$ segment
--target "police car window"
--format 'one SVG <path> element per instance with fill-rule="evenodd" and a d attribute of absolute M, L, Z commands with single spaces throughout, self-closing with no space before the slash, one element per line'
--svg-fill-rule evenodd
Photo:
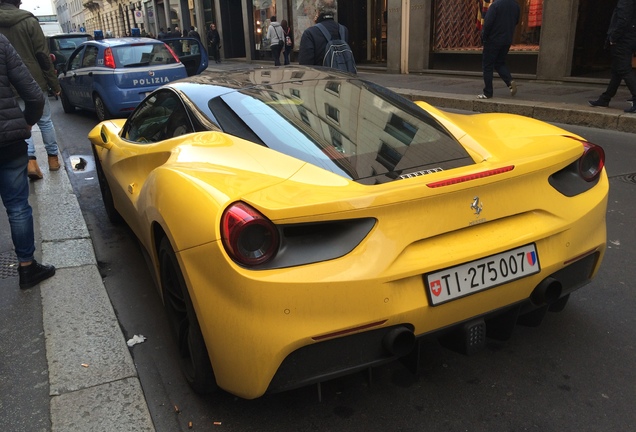
<path fill-rule="evenodd" d="M 91 67 L 96 65 L 97 56 L 98 52 L 98 48 L 94 46 L 87 46 L 85 50 L 85 53 L 82 62 L 82 67 Z"/>
<path fill-rule="evenodd" d="M 70 59 L 69 66 L 70 64 L 70 70 L 74 70 L 80 68 L 81 64 L 82 54 L 84 51 L 84 49 L 75 52 Z"/>
<path fill-rule="evenodd" d="M 163 43 L 145 43 L 141 44 L 136 44 L 114 47 L 113 52 L 116 61 L 117 67 L 134 67 L 149 66 L 176 63 L 177 60 L 174 57 Z"/>
<path fill-rule="evenodd" d="M 176 94 L 169 90 L 164 90 L 156 93 L 152 96 L 144 100 L 128 121 L 123 132 L 123 138 L 139 143 L 153 143 L 194 131 L 193 130 L 184 107 Z"/>

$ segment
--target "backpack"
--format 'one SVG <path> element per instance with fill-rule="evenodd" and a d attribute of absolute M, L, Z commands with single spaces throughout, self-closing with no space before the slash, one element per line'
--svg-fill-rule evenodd
<path fill-rule="evenodd" d="M 331 36 L 327 30 L 321 23 L 317 23 L 316 25 L 322 33 L 327 41 L 325 52 L 322 65 L 328 67 L 355 74 L 357 73 L 356 63 L 351 49 L 345 40 L 345 27 L 339 24 L 339 35 L 340 39 L 332 39 Z"/>

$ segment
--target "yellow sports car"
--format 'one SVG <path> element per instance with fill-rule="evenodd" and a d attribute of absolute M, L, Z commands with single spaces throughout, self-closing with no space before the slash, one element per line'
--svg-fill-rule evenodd
<path fill-rule="evenodd" d="M 578 136 L 546 123 L 511 114 L 450 114 L 422 102 L 413 103 L 373 83 L 331 70 L 297 67 L 278 67 L 203 74 L 163 86 L 147 97 L 128 119 L 103 121 L 90 132 L 104 204 L 111 220 L 127 223 L 146 249 L 180 348 L 183 373 L 196 392 L 210 392 L 218 387 L 246 399 L 325 380 L 400 359 L 416 360 L 420 341 L 431 338 L 470 354 L 482 347 L 487 338 L 507 339 L 516 323 L 537 325 L 548 310 L 559 311 L 565 306 L 571 292 L 590 282 L 598 270 L 606 247 L 606 211 L 608 188 L 603 149 Z"/>

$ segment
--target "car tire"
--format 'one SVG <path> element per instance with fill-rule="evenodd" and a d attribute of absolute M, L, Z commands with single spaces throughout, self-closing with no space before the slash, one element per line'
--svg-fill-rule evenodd
<path fill-rule="evenodd" d="M 100 122 L 106 120 L 110 119 L 112 117 L 105 104 L 103 100 L 99 95 L 95 95 L 94 98 L 94 106 L 97 117 Z"/>
<path fill-rule="evenodd" d="M 60 95 L 60 97 L 63 109 L 66 114 L 70 114 L 75 112 L 75 108 L 70 102 L 64 92 L 63 90 Z"/>
<path fill-rule="evenodd" d="M 179 354 L 179 361 L 182 372 L 193 391 L 198 394 L 209 394 L 215 392 L 218 388 L 205 344 L 192 302 L 175 254 L 168 238 L 164 237 L 161 241 L 159 249 L 160 279 L 164 305 L 170 325 L 176 338 Z"/>
<path fill-rule="evenodd" d="M 115 208 L 111 190 L 109 186 L 95 148 L 93 148 L 93 152 L 98 180 L 104 206 L 108 217 L 111 222 L 116 225 L 123 223 L 123 219 L 119 212 Z"/>

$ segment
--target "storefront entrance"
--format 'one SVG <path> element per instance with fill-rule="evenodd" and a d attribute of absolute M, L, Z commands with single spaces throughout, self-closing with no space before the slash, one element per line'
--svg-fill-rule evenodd
<path fill-rule="evenodd" d="M 349 29 L 349 44 L 351 47 L 357 63 L 368 63 L 386 64 L 387 54 L 387 0 L 349 0 L 338 2 L 338 21 Z"/>
<path fill-rule="evenodd" d="M 617 4 L 618 0 L 608 0 L 600 2 L 595 0 L 580 0 L 579 5 L 574 48 L 572 60 L 572 76 L 596 78 L 609 78 L 610 60 L 609 50 L 604 48 L 606 36 L 613 11 Z"/>

